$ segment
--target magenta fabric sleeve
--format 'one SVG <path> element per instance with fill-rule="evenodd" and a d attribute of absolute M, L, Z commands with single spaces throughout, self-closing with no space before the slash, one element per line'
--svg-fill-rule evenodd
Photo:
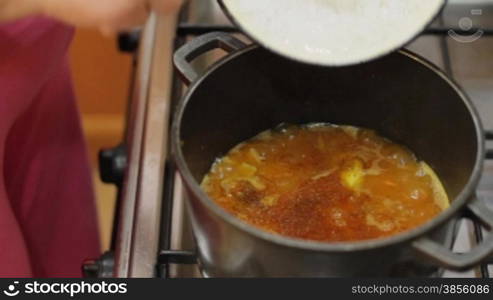
<path fill-rule="evenodd" d="M 71 83 L 66 51 L 73 36 L 73 29 L 55 21 L 42 18 L 33 18 L 0 25 L 0 277 L 77 277 L 81 275 L 81 264 L 84 259 L 98 256 L 100 249 L 97 220 L 89 165 L 78 112 Z"/>

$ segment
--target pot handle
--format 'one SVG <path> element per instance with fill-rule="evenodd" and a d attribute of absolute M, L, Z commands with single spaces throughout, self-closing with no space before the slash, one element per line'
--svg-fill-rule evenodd
<path fill-rule="evenodd" d="M 222 32 L 212 32 L 196 38 L 184 45 L 175 52 L 174 57 L 174 64 L 186 84 L 188 85 L 196 80 L 199 76 L 190 63 L 192 61 L 199 56 L 209 51 L 216 49 L 222 49 L 229 53 L 246 47 L 247 45 L 243 42 L 229 34 Z"/>
<path fill-rule="evenodd" d="M 493 234 L 490 234 L 483 242 L 472 249 L 469 252 L 461 254 L 454 253 L 442 245 L 426 237 L 421 238 L 413 242 L 412 246 L 420 254 L 424 256 L 440 266 L 455 270 L 467 270 L 479 264 L 493 254 Z M 489 229 L 493 231 L 493 213 L 482 201 L 476 198 L 469 204 L 468 204 L 466 213 L 476 218 Z"/>

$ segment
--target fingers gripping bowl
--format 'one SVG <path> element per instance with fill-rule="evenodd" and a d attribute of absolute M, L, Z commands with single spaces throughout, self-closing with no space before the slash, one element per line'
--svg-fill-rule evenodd
<path fill-rule="evenodd" d="M 187 189 L 187 203 L 202 269 L 206 276 L 351 276 L 428 275 L 436 270 L 428 263 L 459 269 L 470 267 L 485 258 L 492 251 L 493 243 L 490 239 L 467 254 L 459 256 L 448 251 L 454 231 L 454 220 L 464 211 L 472 212 L 488 226 L 492 226 L 493 214 L 474 198 L 474 191 L 480 175 L 484 152 L 483 132 L 477 113 L 463 92 L 433 65 L 412 53 L 401 51 L 372 62 L 360 65 L 340 68 L 330 68 L 304 64 L 282 58 L 255 45 L 248 46 L 226 34 L 210 33 L 188 43 L 175 54 L 175 64 L 184 81 L 192 83 L 177 109 L 173 123 L 173 149 L 177 166 Z M 321 123 L 344 124 L 373 130 L 399 144 L 406 146 L 434 169 L 441 180 L 450 200 L 450 207 L 419 227 L 387 238 L 348 242 L 323 242 L 311 241 L 274 234 L 254 227 L 233 216 L 219 206 L 201 189 L 200 183 L 217 157 L 221 157 L 236 145 L 265 130 L 276 127 L 280 123 L 298 124 Z M 208 69 L 204 75 L 199 76 L 188 62 L 213 48 L 221 48 L 232 53 Z"/>

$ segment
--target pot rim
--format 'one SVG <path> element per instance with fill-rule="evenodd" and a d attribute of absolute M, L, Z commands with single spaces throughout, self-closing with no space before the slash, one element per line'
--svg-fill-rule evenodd
<path fill-rule="evenodd" d="M 485 143 L 483 127 L 477 111 L 470 99 L 457 83 L 436 66 L 422 57 L 408 50 L 400 50 L 396 52 L 428 68 L 441 78 L 452 87 L 463 101 L 470 114 L 474 123 L 477 137 L 477 148 L 476 159 L 472 173 L 467 183 L 462 190 L 447 209 L 431 220 L 411 230 L 385 238 L 352 242 L 321 242 L 289 237 L 267 232 L 242 221 L 226 211 L 214 202 L 201 188 L 199 184 L 192 175 L 185 161 L 180 141 L 181 125 L 183 116 L 186 108 L 195 91 L 208 76 L 232 60 L 248 52 L 262 48 L 256 44 L 252 44 L 225 57 L 212 65 L 199 79 L 192 83 L 177 106 L 172 126 L 172 144 L 173 158 L 177 165 L 178 169 L 188 188 L 214 215 L 228 223 L 236 229 L 268 242 L 283 246 L 306 250 L 325 252 L 337 252 L 364 251 L 409 242 L 427 234 L 446 222 L 459 212 L 474 196 L 482 172 L 485 152 Z"/>
<path fill-rule="evenodd" d="M 346 64 L 338 64 L 318 63 L 311 61 L 301 59 L 297 57 L 286 55 L 280 51 L 271 47 L 266 45 L 262 42 L 248 30 L 245 30 L 244 26 L 239 22 L 237 20 L 227 7 L 223 0 L 217 0 L 218 3 L 221 9 L 230 22 L 244 34 L 257 44 L 268 50 L 277 54 L 281 56 L 298 62 L 306 64 L 323 66 L 328 67 L 342 67 L 355 65 L 379 59 L 397 51 L 402 48 L 408 45 L 418 38 L 424 30 L 430 26 L 440 15 L 446 6 L 447 4 L 447 0 L 442 0 L 442 4 L 430 20 L 425 24 L 423 28 L 410 37 L 401 46 L 393 47 L 365 61 L 360 61 L 352 63 Z"/>

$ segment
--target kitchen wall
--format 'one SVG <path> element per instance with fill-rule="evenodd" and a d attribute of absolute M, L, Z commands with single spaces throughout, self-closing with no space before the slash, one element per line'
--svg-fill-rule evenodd
<path fill-rule="evenodd" d="M 70 53 L 74 83 L 82 116 L 84 130 L 88 141 L 88 148 L 93 171 L 97 200 L 103 246 L 106 250 L 109 244 L 116 192 L 114 187 L 104 184 L 99 180 L 97 168 L 97 152 L 103 147 L 110 147 L 119 143 L 122 138 L 125 111 L 130 78 L 131 60 L 130 55 L 120 53 L 116 46 L 116 39 L 104 37 L 96 31 L 82 29 L 77 31 Z"/>

